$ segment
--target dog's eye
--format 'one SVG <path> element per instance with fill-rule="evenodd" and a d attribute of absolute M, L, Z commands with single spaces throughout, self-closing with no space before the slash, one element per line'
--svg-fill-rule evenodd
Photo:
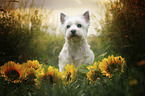
<path fill-rule="evenodd" d="M 70 28 L 70 25 L 67 25 L 67 29 Z"/>
<path fill-rule="evenodd" d="M 80 24 L 78 24 L 77 27 L 79 27 L 79 28 L 83 26 Z"/>

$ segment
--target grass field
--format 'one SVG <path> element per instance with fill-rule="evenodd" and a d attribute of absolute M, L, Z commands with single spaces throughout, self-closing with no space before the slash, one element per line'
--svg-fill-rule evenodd
<path fill-rule="evenodd" d="M 87 38 L 90 45 L 95 55 L 95 60 L 93 64 L 89 65 L 82 65 L 77 68 L 74 68 L 73 65 L 69 66 L 70 65 L 66 66 L 66 70 L 63 74 L 58 71 L 58 56 L 61 49 L 64 43 L 64 38 L 60 36 L 51 35 L 45 31 L 41 31 L 39 24 L 41 20 L 40 18 L 36 18 L 33 23 L 31 29 L 27 24 L 23 23 L 18 20 L 20 18 L 22 19 L 25 14 L 22 17 L 15 17 L 10 14 L 6 11 L 1 11 L 0 16 L 0 64 L 1 68 L 0 73 L 0 95 L 3 96 L 68 96 L 144 96 L 145 82 L 145 46 L 143 41 L 145 41 L 145 32 L 144 34 L 145 23 L 144 16 L 145 16 L 143 8 L 144 2 L 140 0 L 119 0 L 124 5 L 120 9 L 118 2 L 116 5 L 112 5 L 111 10 L 113 20 L 108 23 L 107 14 L 106 12 L 106 20 L 103 27 L 102 26 L 101 35 Z"/>

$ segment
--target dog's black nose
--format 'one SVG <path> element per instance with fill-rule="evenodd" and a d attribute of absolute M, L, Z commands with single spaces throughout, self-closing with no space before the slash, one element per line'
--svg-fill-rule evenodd
<path fill-rule="evenodd" d="M 72 35 L 75 35 L 76 31 L 77 30 L 71 30 Z"/>

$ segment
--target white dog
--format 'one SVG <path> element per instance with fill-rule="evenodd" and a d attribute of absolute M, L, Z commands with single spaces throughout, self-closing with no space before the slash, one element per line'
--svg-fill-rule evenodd
<path fill-rule="evenodd" d="M 89 11 L 86 11 L 83 15 L 79 16 L 71 17 L 69 17 L 62 13 L 60 15 L 60 19 L 62 27 L 63 32 L 65 32 L 65 43 L 59 55 L 59 71 L 63 72 L 63 69 L 64 71 L 66 65 L 69 64 L 73 63 L 75 67 L 76 67 L 81 64 L 92 64 L 94 60 L 94 56 L 93 52 L 88 44 L 86 39 L 89 25 L 90 18 L 89 13 Z"/>

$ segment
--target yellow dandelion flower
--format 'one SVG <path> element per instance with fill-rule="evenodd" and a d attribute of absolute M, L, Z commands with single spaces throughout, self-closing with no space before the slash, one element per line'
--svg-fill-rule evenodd
<path fill-rule="evenodd" d="M 120 65 L 122 64 L 125 65 L 126 64 L 124 58 L 120 57 L 122 56 L 119 56 L 115 57 L 115 62 Z"/>
<path fill-rule="evenodd" d="M 89 71 L 87 74 L 87 79 L 91 80 L 90 81 L 90 83 L 96 81 L 99 77 L 100 79 L 100 73 L 98 65 L 99 67 L 99 63 L 95 62 L 93 66 L 91 65 L 87 67 Z"/>
<path fill-rule="evenodd" d="M 113 55 L 109 56 L 108 57 L 107 63 L 110 65 L 110 64 L 114 64 L 115 63 L 115 59 Z"/>
<path fill-rule="evenodd" d="M 99 68 L 104 76 L 105 75 L 107 74 L 107 70 L 108 66 L 107 62 L 102 60 L 104 62 L 99 62 Z"/>
<path fill-rule="evenodd" d="M 90 83 L 96 81 L 98 79 L 100 79 L 100 71 L 98 70 L 89 70 L 89 72 L 87 74 L 87 79 L 91 80 L 90 81 Z"/>
<path fill-rule="evenodd" d="M 38 87 L 42 84 L 40 83 L 47 82 L 50 84 L 53 84 L 59 82 L 59 81 L 62 77 L 62 73 L 60 72 L 59 71 L 59 70 L 54 68 L 51 66 L 50 65 L 47 69 L 42 68 L 42 69 L 38 71 L 40 72 L 36 71 L 38 72 L 36 75 L 37 78 L 34 80 L 36 83 L 35 85 Z"/>
<path fill-rule="evenodd" d="M 23 63 L 22 65 L 27 68 L 31 68 L 30 67 L 37 69 L 40 67 L 42 67 L 42 64 L 38 64 L 40 63 L 36 60 L 30 61 L 32 60 L 28 60 L 27 63 Z"/>
<path fill-rule="evenodd" d="M 94 69 L 94 66 L 91 65 L 86 68 L 89 70 Z"/>
<path fill-rule="evenodd" d="M 32 68 L 27 68 L 26 70 L 26 74 L 29 79 L 33 79 L 36 78 L 36 70 L 35 69 L 31 67 Z"/>
<path fill-rule="evenodd" d="M 22 66 L 18 64 L 20 63 L 14 63 L 16 62 L 8 61 L 10 62 L 6 63 L 2 66 L 0 71 L 1 75 L 1 76 L 5 77 L 5 81 L 6 79 L 9 83 L 9 81 L 15 83 L 21 82 L 21 79 L 24 78 L 25 78 L 24 72 L 22 72 L 26 70 L 22 67 L 20 67 Z"/>
<path fill-rule="evenodd" d="M 65 67 L 65 71 L 63 71 L 64 75 L 64 78 L 66 79 L 64 79 L 67 83 L 70 82 L 74 81 L 76 78 L 76 73 L 77 73 L 76 69 L 73 64 L 73 62 L 70 66 L 68 63 Z"/>
<path fill-rule="evenodd" d="M 99 67 L 98 68 L 98 63 L 96 62 L 95 61 L 94 66 L 91 65 L 86 68 L 89 70 L 94 69 L 98 69 Z"/>
<path fill-rule="evenodd" d="M 100 62 L 99 67 L 101 71 L 103 74 L 104 75 L 108 76 L 106 77 L 111 77 L 112 76 L 114 72 L 118 72 L 119 71 L 124 72 L 124 67 L 126 64 L 124 58 L 123 58 L 120 56 L 115 57 L 112 55 L 110 56 L 107 57 L 109 58 L 105 58 L 101 61 L 103 62 Z"/>
<path fill-rule="evenodd" d="M 36 78 L 36 70 L 35 69 L 31 67 L 32 68 L 26 68 L 25 72 L 24 73 L 26 77 L 24 77 L 26 78 L 22 80 L 22 83 L 28 85 L 34 85 L 35 83 L 34 79 Z M 28 89 L 29 89 L 29 88 L 28 87 Z"/>
<path fill-rule="evenodd" d="M 124 72 L 124 68 L 126 65 L 125 58 L 120 57 L 122 56 L 118 56 L 116 57 L 115 58 L 115 63 L 117 63 L 120 67 L 121 65 L 121 72 Z"/>

